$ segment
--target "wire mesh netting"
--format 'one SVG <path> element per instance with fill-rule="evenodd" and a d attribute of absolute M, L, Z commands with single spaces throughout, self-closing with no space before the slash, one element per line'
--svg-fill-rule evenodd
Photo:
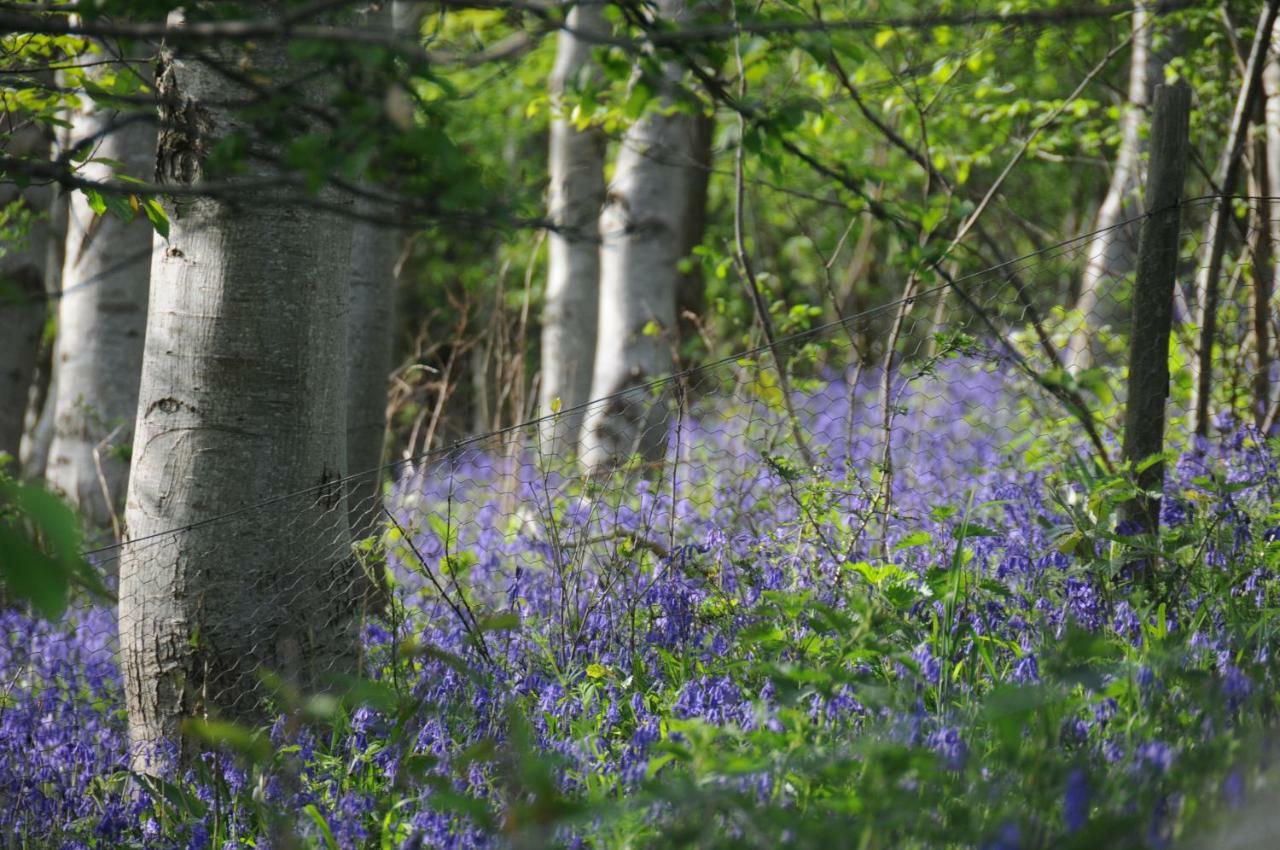
<path fill-rule="evenodd" d="M 537 698 L 539 735 L 586 709 L 571 700 L 563 678 L 578 670 L 614 691 L 636 669 L 660 680 L 674 653 L 713 654 L 769 591 L 800 587 L 827 601 L 847 582 L 880 582 L 887 567 L 924 574 L 921 535 L 950 536 L 966 504 L 991 533 L 973 545 L 980 570 L 1015 596 L 1038 581 L 1080 582 L 1079 595 L 1091 592 L 1061 542 L 1076 495 L 1052 471 L 1066 459 L 1096 470 L 1119 462 L 1132 263 L 1140 218 L 1001 265 L 950 279 L 925 270 L 909 281 L 903 299 L 719 361 L 640 384 L 613 398 L 310 489 L 241 504 L 206 505 L 208 519 L 93 551 L 88 557 L 119 592 L 118 605 L 84 603 L 56 625 L 8 609 L 0 672 L 8 690 L 2 722 L 30 725 L 30 748 L 2 755 L 14 799 L 40 798 L 42 777 L 71 768 L 87 783 L 113 766 L 168 764 L 186 718 L 205 716 L 255 725 L 269 723 L 312 695 L 340 693 L 366 676 L 414 694 L 422 706 L 407 747 L 448 761 L 500 722 L 503 701 L 488 691 L 495 686 Z M 1220 294 L 1212 436 L 1228 435 L 1217 450 L 1237 453 L 1242 482 L 1271 462 L 1252 437 L 1272 427 L 1277 313 L 1251 247 L 1269 202 L 1238 202 L 1237 254 L 1228 259 Z M 1199 233 L 1212 201 L 1186 203 L 1171 369 L 1168 445 L 1186 458 L 1169 472 L 1165 522 L 1187 509 L 1180 484 L 1198 474 L 1192 430 Z M 657 723 L 643 700 L 630 706 L 638 732 L 628 738 L 560 753 L 575 765 L 607 761 L 618 782 L 636 782 L 648 768 Z M 682 713 L 714 723 L 750 723 L 758 704 L 716 679 L 681 691 Z M 609 421 L 609 448 L 580 459 L 554 420 L 573 415 Z M 474 703 L 474 726 L 446 728 L 428 705 Z M 1091 298 L 1078 291 L 1082 271 L 1105 254 L 1110 275 Z M 78 803 L 60 798 L 13 809 L 70 818 Z M 821 710 L 856 718 L 859 708 L 830 698 Z M 458 665 L 493 674 L 479 686 Z M 122 709 L 134 720 L 131 743 Z"/>

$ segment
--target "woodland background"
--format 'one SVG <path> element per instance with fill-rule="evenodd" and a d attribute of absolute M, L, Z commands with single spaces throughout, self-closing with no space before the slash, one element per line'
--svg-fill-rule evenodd
<path fill-rule="evenodd" d="M 1276 266 L 1280 258 L 1280 65 L 1275 2 L 435 2 L 0 2 L 0 548 L 6 633 L 0 658 L 0 796 L 13 847 L 772 846 L 954 847 L 1151 846 L 1198 839 L 1234 807 L 1253 806 L 1229 826 L 1266 838 L 1280 599 Z"/>

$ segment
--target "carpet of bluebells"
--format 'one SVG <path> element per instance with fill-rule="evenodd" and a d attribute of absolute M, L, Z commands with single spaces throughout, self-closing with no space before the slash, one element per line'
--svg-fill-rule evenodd
<path fill-rule="evenodd" d="M 382 543 L 394 577 L 394 605 L 365 629 L 367 677 L 345 697 L 282 697 L 278 722 L 260 731 L 205 727 L 210 751 L 184 774 L 146 782 L 130 777 L 112 611 L 85 604 L 54 624 L 7 609 L 0 651 L 0 847 L 135 848 L 812 847 L 1164 847 L 1238 807 L 1266 778 L 1277 659 L 1277 456 L 1262 435 L 1224 418 L 1212 439 L 1177 445 L 1169 465 L 1158 553 L 1116 527 L 1115 507 L 1132 492 L 1125 480 L 1081 459 L 1070 423 L 1051 428 L 999 368 L 952 362 L 899 386 L 891 509 L 885 508 L 879 412 L 873 387 L 809 386 L 800 413 L 821 463 L 803 469 L 759 394 L 717 404 L 675 422 L 664 473 L 589 482 L 495 447 L 477 447 L 404 474 L 388 496 L 401 528 Z M 1154 563 L 1151 582 L 1135 581 L 1136 563 Z"/>

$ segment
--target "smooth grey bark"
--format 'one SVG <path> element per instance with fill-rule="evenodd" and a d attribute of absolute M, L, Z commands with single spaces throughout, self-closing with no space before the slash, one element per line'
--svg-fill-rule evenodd
<path fill-rule="evenodd" d="M 51 191 L 47 186 L 33 185 L 20 188 L 12 182 L 0 183 L 0 208 L 21 211 L 29 219 L 24 240 L 0 247 L 0 452 L 11 454 L 15 463 L 19 457 L 29 392 L 35 377 L 41 338 L 47 314 L 45 287 Z M 20 113 L 12 117 L 20 127 L 9 136 L 5 150 L 12 156 L 39 156 L 48 150 L 49 140 L 42 128 L 30 122 L 23 124 Z M 21 471 L 10 466 L 9 473 Z"/>
<path fill-rule="evenodd" d="M 274 199 L 248 184 L 276 175 L 268 160 L 246 160 L 245 188 L 234 204 L 211 198 L 169 199 L 170 236 L 153 254 L 147 333 L 126 516 L 129 541 L 122 550 L 119 596 L 120 647 L 134 768 L 152 773 L 169 766 L 184 718 L 212 714 L 252 724 L 262 719 L 261 670 L 269 671 L 307 693 L 323 685 L 327 674 L 355 671 L 357 614 L 350 589 L 360 581 L 351 552 L 346 500 L 337 481 L 345 471 L 346 288 L 352 230 L 350 219 L 302 202 Z M 156 69 L 161 122 L 156 180 L 180 186 L 200 185 L 206 154 L 231 132 L 250 129 L 225 104 L 251 94 L 199 59 L 164 51 Z M 251 48 L 228 46 L 218 50 L 217 61 L 272 80 L 306 79 L 292 89 L 295 99 L 324 102 L 325 78 L 289 61 L 283 40 L 257 40 Z M 302 133 L 311 127 L 301 108 L 278 117 Z M 262 3 L 264 15 L 280 15 L 284 2 Z"/>
<path fill-rule="evenodd" d="M 548 272 L 541 338 L 540 414 L 546 417 L 563 410 L 543 427 L 543 450 L 555 457 L 576 447 L 585 412 L 579 407 L 590 399 L 598 320 L 600 260 L 599 219 L 605 196 L 605 138 L 599 127 L 577 128 L 568 115 L 558 114 L 551 123 L 549 139 L 549 179 L 548 218 L 555 227 L 548 235 Z M 584 0 L 571 6 L 566 17 L 568 28 L 559 32 L 556 59 L 551 78 L 551 94 L 556 110 L 565 110 L 564 94 L 579 84 L 599 78 L 600 74 L 591 57 L 595 45 L 574 34 L 604 34 L 610 32 L 600 0 Z"/>
<path fill-rule="evenodd" d="M 395 267 L 401 241 L 399 232 L 395 229 L 365 222 L 356 222 L 352 239 L 349 286 L 349 310 L 347 318 L 347 417 L 346 424 L 348 467 L 354 476 L 349 497 L 353 536 L 360 539 L 372 533 L 377 524 L 382 477 L 379 472 L 382 461 L 386 430 L 387 391 L 392 364 Z"/>
<path fill-rule="evenodd" d="M 600 473 L 634 454 L 651 461 L 660 458 L 666 445 L 669 415 L 666 390 L 649 388 L 650 383 L 671 373 L 676 335 L 676 297 L 684 239 L 697 132 L 695 115 L 672 109 L 671 91 L 681 72 L 678 63 L 667 63 L 664 69 L 668 84 L 657 104 L 628 129 L 621 143 L 600 223 L 601 245 L 600 309 L 590 407 L 585 416 L 580 458 L 588 470 Z M 684 0 L 660 0 L 659 15 L 676 22 L 685 16 Z"/>
<path fill-rule="evenodd" d="M 1219 292 L 1218 287 L 1232 205 L 1228 199 L 1238 182 L 1250 117 L 1262 87 L 1262 78 L 1280 0 L 1267 0 L 1261 12 L 1223 150 L 1214 173 L 1214 183 L 1220 192 L 1207 222 L 1202 243 L 1206 246 L 1206 256 L 1197 278 L 1196 323 L 1200 330 L 1197 358 L 1198 368 L 1194 416 L 1194 430 L 1197 435 L 1207 435 L 1210 415 L 1210 400 L 1213 384 L 1213 348 L 1215 340 Z"/>
<path fill-rule="evenodd" d="M 1108 189 L 1094 224 L 1095 235 L 1089 241 L 1080 284 L 1080 293 L 1074 307 L 1082 324 L 1069 338 L 1065 353 L 1067 368 L 1074 373 L 1088 369 L 1094 361 L 1094 334 L 1106 315 L 1099 303 L 1105 289 L 1116 283 L 1133 268 L 1137 228 L 1117 225 L 1139 212 L 1143 144 L 1141 134 L 1152 86 L 1161 77 L 1162 67 L 1152 51 L 1152 14 L 1144 3 L 1135 4 L 1132 16 L 1132 33 L 1128 90 L 1121 120 L 1121 137 Z"/>
<path fill-rule="evenodd" d="M 396 228 L 358 218 L 352 228 L 347 326 L 347 404 L 346 433 L 348 468 L 353 475 L 348 492 L 351 529 L 354 539 L 363 539 L 377 533 L 382 482 L 381 467 L 386 433 L 387 395 L 393 355 L 393 323 L 396 265 L 403 234 Z M 362 12 L 362 25 L 372 29 L 391 30 L 394 18 L 392 2 L 373 3 Z M 373 202 L 357 201 L 357 213 L 376 213 Z M 385 93 L 371 90 L 370 97 L 380 97 Z"/>
<path fill-rule="evenodd" d="M 125 499 L 143 353 L 153 231 L 144 214 L 126 223 L 113 214 L 95 214 L 83 192 L 70 196 L 58 313 L 59 333 L 53 356 L 58 379 L 53 390 L 53 432 L 45 473 L 48 483 L 63 493 L 93 529 L 111 529 L 117 525 Z M 94 158 L 121 162 L 121 170 L 100 162 L 87 162 L 79 173 L 89 180 L 109 180 L 120 174 L 149 181 L 155 160 L 156 130 L 149 122 L 121 123 L 118 112 L 80 111 L 72 117 L 69 143 L 101 135 Z"/>
<path fill-rule="evenodd" d="M 1123 459 L 1136 466 L 1163 451 L 1166 405 L 1169 389 L 1169 348 L 1181 229 L 1180 205 L 1190 152 L 1188 133 L 1191 93 L 1185 82 L 1170 86 L 1160 86 L 1155 89 L 1148 176 L 1145 203 L 1150 214 L 1142 223 L 1134 291 L 1130 339 L 1128 389 L 1124 424 Z M 1137 482 L 1146 494 L 1122 506 L 1121 517 L 1137 523 L 1144 532 L 1153 533 L 1158 529 L 1160 502 L 1158 494 L 1164 482 L 1164 463 L 1154 463 L 1136 472 Z"/>

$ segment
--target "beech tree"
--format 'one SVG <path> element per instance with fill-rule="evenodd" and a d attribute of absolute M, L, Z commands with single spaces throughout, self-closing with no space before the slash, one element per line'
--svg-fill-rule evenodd
<path fill-rule="evenodd" d="M 555 227 L 548 236 L 548 272 L 541 340 L 540 410 L 544 416 L 565 409 L 544 431 L 548 451 L 557 455 L 576 444 L 584 413 L 577 408 L 590 398 L 597 333 L 600 265 L 599 219 L 605 195 L 604 167 L 605 139 L 598 127 L 579 127 L 563 100 L 567 90 L 600 79 L 592 58 L 593 44 L 577 35 L 607 33 L 609 29 L 600 0 L 586 0 L 573 4 L 566 15 L 567 28 L 560 31 L 550 88 L 557 112 L 550 125 L 548 218 Z"/>
<path fill-rule="evenodd" d="M 116 524 L 124 504 L 142 361 L 153 230 L 141 209 L 127 221 L 105 208 L 101 197 L 77 192 L 70 195 L 54 364 L 58 379 L 51 389 L 52 437 L 45 474 L 47 482 L 62 491 L 92 527 L 107 529 Z M 105 181 L 123 176 L 149 180 L 155 165 L 155 127 L 136 113 L 124 114 L 112 109 L 94 109 L 89 104 L 74 113 L 67 143 L 72 146 L 94 139 L 94 156 L 80 169 L 82 178 Z"/>
<path fill-rule="evenodd" d="M 1136 215 L 1141 207 L 1142 160 L 1144 147 L 1142 132 L 1153 86 L 1160 80 L 1163 64 L 1152 48 L 1154 17 L 1147 4 L 1139 3 L 1132 12 L 1132 33 L 1128 88 L 1120 123 L 1121 137 L 1106 194 L 1093 225 L 1094 235 L 1089 242 L 1075 310 L 1080 316 L 1081 325 L 1071 336 L 1066 350 L 1067 366 L 1074 373 L 1092 366 L 1097 326 L 1105 320 L 1099 300 L 1106 297 L 1106 290 L 1132 269 L 1137 253 L 1137 226 L 1117 227 L 1121 222 Z"/>
<path fill-rule="evenodd" d="M 356 642 L 351 587 L 356 586 L 346 505 L 338 480 L 346 468 L 346 292 L 352 228 L 339 199 L 324 191 L 312 202 L 269 192 L 280 174 L 281 149 L 292 140 L 315 138 L 316 112 L 331 86 L 326 75 L 289 60 L 290 44 L 277 35 L 242 44 L 207 46 L 191 55 L 174 46 L 163 49 L 155 78 L 161 118 L 156 179 L 169 187 L 170 236 L 153 258 L 151 296 L 127 509 L 129 539 L 122 556 L 119 596 L 121 658 L 136 768 L 153 772 L 166 764 L 184 718 L 216 712 L 231 719 L 257 719 L 261 710 L 260 670 L 265 669 L 306 690 L 322 685 L 327 673 L 353 669 Z M 213 166 L 210 153 L 232 143 L 249 149 L 236 174 L 216 176 L 237 185 L 234 194 L 200 193 Z M 252 125 L 233 106 L 264 95 L 251 87 L 254 77 L 292 82 L 268 95 Z M 285 2 L 263 3 L 268 16 L 282 15 Z M 298 498 L 265 500 L 303 490 Z M 253 73 L 227 75 L 224 66 Z"/>
<path fill-rule="evenodd" d="M 363 199 L 356 204 L 357 218 L 353 225 L 350 263 L 346 374 L 347 398 L 347 455 L 349 471 L 358 476 L 351 481 L 350 513 L 353 536 L 359 539 L 373 534 L 378 516 L 376 508 L 382 480 L 378 470 L 382 460 L 386 425 L 387 391 L 392 359 L 395 268 L 403 233 L 372 218 L 377 206 Z M 363 26 L 377 31 L 392 32 L 397 15 L 404 16 L 389 0 L 369 5 L 363 12 Z M 371 98 L 379 98 L 383 93 L 372 89 L 366 93 Z"/>
<path fill-rule="evenodd" d="M 690 207 L 685 199 L 695 186 L 691 171 L 699 161 L 697 116 L 675 104 L 682 66 L 670 60 L 662 65 L 662 80 L 650 81 L 662 91 L 656 102 L 627 131 L 620 145 L 600 224 L 600 311 L 591 398 L 599 401 L 586 411 L 581 450 L 583 463 L 597 472 L 637 452 L 647 460 L 660 456 L 666 444 L 667 405 L 663 399 L 644 389 L 648 383 L 671 372 L 676 336 L 676 299 Z M 684 0 L 661 0 L 657 12 L 664 21 L 679 22 L 687 15 Z"/>

